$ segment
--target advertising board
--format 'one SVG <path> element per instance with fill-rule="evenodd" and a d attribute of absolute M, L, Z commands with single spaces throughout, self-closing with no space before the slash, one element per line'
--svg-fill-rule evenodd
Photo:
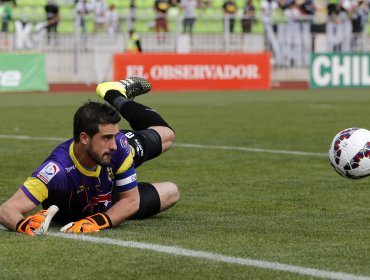
<path fill-rule="evenodd" d="M 0 55 L 0 91 L 4 91 L 8 92 L 13 91 L 48 91 L 48 85 L 46 77 L 45 62 L 44 54 L 33 54 L 5 53 Z"/>
<path fill-rule="evenodd" d="M 310 84 L 311 88 L 335 88 L 370 87 L 370 53 L 313 53 L 311 56 L 310 79 Z"/>
<path fill-rule="evenodd" d="M 119 80 L 127 77 L 138 76 L 148 79 L 152 84 L 153 90 L 175 91 L 182 90 L 237 90 L 260 89 L 270 89 L 271 85 L 270 76 L 271 72 L 270 61 L 270 53 L 258 53 L 254 54 L 118 54 L 114 55 L 114 79 Z"/>

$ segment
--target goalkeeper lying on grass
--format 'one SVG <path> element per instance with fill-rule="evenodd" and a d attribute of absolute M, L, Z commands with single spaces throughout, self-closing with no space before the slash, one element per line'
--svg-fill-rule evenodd
<path fill-rule="evenodd" d="M 135 96 L 149 92 L 151 87 L 148 81 L 137 77 L 115 82 L 108 82 L 97 85 L 97 95 L 110 103 L 87 102 L 75 112 L 73 138 L 59 145 L 25 182 L 15 194 L 0 207 L 0 223 L 8 229 L 32 235 L 38 232 L 47 215 L 47 211 L 42 210 L 34 215 L 23 216 L 35 209 L 41 203 L 44 210 L 55 204 L 59 209 L 53 220 L 66 225 L 60 230 L 69 233 L 88 233 L 115 226 L 128 219 L 144 219 L 172 207 L 179 199 L 179 192 L 177 186 L 171 182 L 153 183 L 137 182 L 135 168 L 144 162 L 156 157 L 170 148 L 175 138 L 174 132 L 157 112 L 132 100 Z M 120 117 L 118 112 L 127 120 L 133 130 L 119 130 Z"/>

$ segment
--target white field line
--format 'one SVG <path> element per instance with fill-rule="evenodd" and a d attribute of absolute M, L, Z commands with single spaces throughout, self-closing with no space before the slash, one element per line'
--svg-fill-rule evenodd
<path fill-rule="evenodd" d="M 234 146 L 226 146 L 210 145 L 192 144 L 176 143 L 172 146 L 176 147 L 189 148 L 205 149 L 228 150 L 232 150 L 246 152 L 268 153 L 275 154 L 282 154 L 291 155 L 304 156 L 327 157 L 327 153 L 319 153 L 299 151 L 287 150 L 261 149 L 263 148 L 240 147 Z M 66 138 L 50 137 L 34 137 L 28 136 L 10 135 L 0 134 L 0 139 L 26 140 L 49 141 L 57 141 L 59 142 L 67 140 Z"/>
<path fill-rule="evenodd" d="M 178 256 L 191 257 L 232 264 L 259 268 L 263 269 L 293 273 L 320 278 L 339 280 L 370 280 L 370 277 L 366 276 L 357 275 L 341 272 L 336 272 L 311 268 L 304 267 L 293 265 L 246 258 L 240 258 L 218 254 L 212 252 L 191 250 L 173 246 L 167 246 L 156 244 L 131 241 L 126 241 L 108 238 L 96 237 L 80 234 L 69 234 L 53 232 L 48 232 L 47 235 L 50 236 L 93 243 L 110 245 L 129 248 L 141 249 Z M 7 229 L 0 225 L 0 231 L 6 231 Z"/>
<path fill-rule="evenodd" d="M 207 145 L 193 144 L 176 144 L 176 142 L 173 146 L 189 148 L 211 149 L 226 150 L 233 150 L 247 152 L 267 153 L 278 154 L 296 155 L 303 156 L 310 156 L 325 157 L 329 156 L 325 153 L 321 153 L 307 152 L 302 151 L 284 150 L 265 149 L 259 148 L 244 147 L 228 146 Z"/>
<path fill-rule="evenodd" d="M 180 247 L 166 246 L 155 244 L 130 241 L 126 241 L 108 238 L 93 237 L 86 235 L 69 234 L 61 233 L 54 233 L 50 232 L 46 235 L 57 237 L 101 244 L 104 244 L 122 247 L 148 250 L 156 252 L 179 256 L 198 258 L 238 265 L 254 267 L 271 270 L 293 273 L 321 278 L 340 280 L 370 280 L 370 277 L 351 274 L 340 272 L 335 272 L 286 264 L 275 262 L 271 262 L 259 260 L 233 257 L 204 251 L 198 251 L 181 248 Z"/>

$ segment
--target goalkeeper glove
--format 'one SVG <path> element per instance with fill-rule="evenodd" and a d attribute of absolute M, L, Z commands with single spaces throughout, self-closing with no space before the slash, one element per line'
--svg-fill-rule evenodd
<path fill-rule="evenodd" d="M 112 223 L 109 217 L 105 214 L 101 213 L 98 213 L 91 216 L 89 216 L 81 220 L 74 222 L 72 222 L 66 225 L 62 228 L 60 230 L 61 232 L 70 233 L 85 233 L 98 232 L 99 230 L 112 227 Z"/>
<path fill-rule="evenodd" d="M 16 230 L 19 232 L 28 234 L 29 235 L 33 236 L 35 235 L 35 231 L 39 229 L 42 225 L 46 218 L 48 214 L 48 210 L 42 210 L 37 213 L 37 214 L 29 216 L 26 218 L 19 221 L 16 226 Z"/>

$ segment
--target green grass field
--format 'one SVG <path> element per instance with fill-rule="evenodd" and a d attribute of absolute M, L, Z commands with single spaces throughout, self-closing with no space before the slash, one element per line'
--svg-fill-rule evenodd
<path fill-rule="evenodd" d="M 156 182 L 161 181 L 172 181 L 178 184 L 181 192 L 180 202 L 172 209 L 146 221 L 129 221 L 114 229 L 102 231 L 85 240 L 71 239 L 56 235 L 60 226 L 53 224 L 50 229 L 54 236 L 30 236 L 1 230 L 0 235 L 1 251 L 0 256 L 1 270 L 0 279 L 266 279 L 355 279 L 358 275 L 370 280 L 370 179 L 352 180 L 341 178 L 331 169 L 326 155 L 334 135 L 346 127 L 361 127 L 370 128 L 368 112 L 370 95 L 368 90 L 296 90 L 280 91 L 155 94 L 141 96 L 136 100 L 156 109 L 176 130 L 176 144 L 169 152 L 139 168 L 138 173 L 139 180 Z M 69 138 L 72 134 L 72 119 L 75 110 L 87 99 L 97 100 L 94 94 L 0 94 L 0 151 L 1 157 L 0 180 L 0 204 L 12 195 L 25 180 L 61 140 L 51 138 Z M 172 252 L 158 252 L 156 245 L 171 246 Z M 191 250 L 186 257 L 179 248 Z M 291 151 L 308 152 L 298 155 Z M 137 248 L 146 243 L 147 249 Z M 216 260 L 211 256 L 224 256 Z M 130 240 L 139 243 L 122 243 Z M 30 136 L 26 140 L 18 136 Z"/>

